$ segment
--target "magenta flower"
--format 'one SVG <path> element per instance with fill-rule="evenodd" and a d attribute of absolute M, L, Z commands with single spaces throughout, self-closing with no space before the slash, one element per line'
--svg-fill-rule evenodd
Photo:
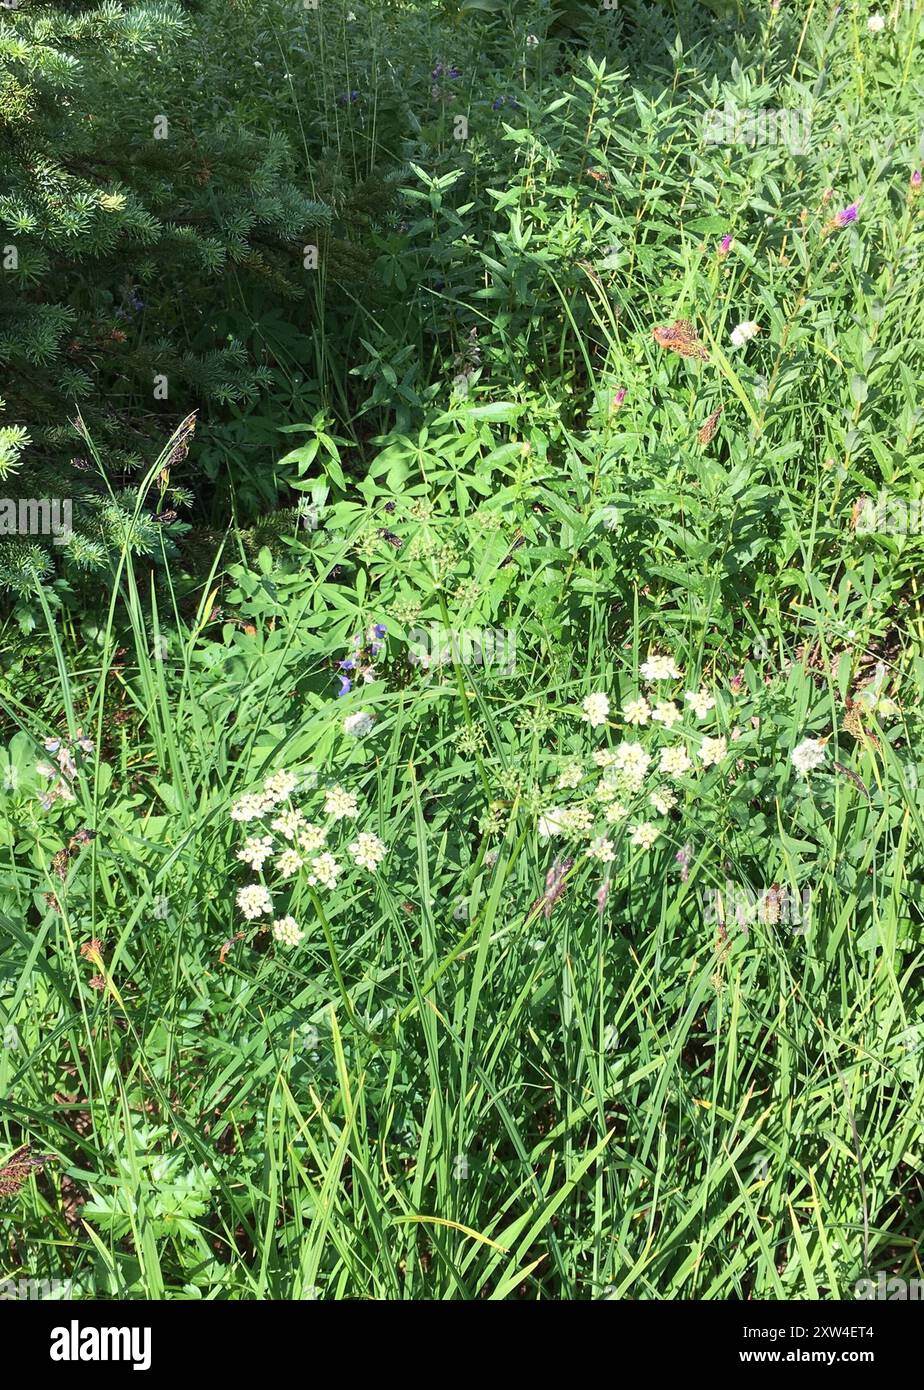
<path fill-rule="evenodd" d="M 733 244 L 733 239 L 731 234 L 726 234 L 721 239 L 719 246 L 718 254 L 721 258 L 728 254 Z"/>
<path fill-rule="evenodd" d="M 858 217 L 858 204 L 852 204 L 840 211 L 836 216 L 837 226 L 844 227 L 856 221 Z"/>
<path fill-rule="evenodd" d="M 615 393 L 611 401 L 611 412 L 614 413 L 619 410 L 623 403 L 627 393 L 627 389 L 620 387 Z"/>
<path fill-rule="evenodd" d="M 913 192 L 918 192 L 922 185 L 922 174 L 920 170 L 914 170 L 911 175 L 910 181 L 910 185 Z"/>

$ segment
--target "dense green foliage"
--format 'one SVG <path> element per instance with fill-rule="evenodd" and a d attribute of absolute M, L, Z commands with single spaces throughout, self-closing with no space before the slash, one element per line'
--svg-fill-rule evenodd
<path fill-rule="evenodd" d="M 722 4 L 367 3 L 27 6 L 0 25 L 4 162 L 0 224 L 20 256 L 0 280 L 0 356 L 10 368 L 0 471 L 24 496 L 81 481 L 81 522 L 67 544 L 0 539 L 0 579 L 10 591 L 0 688 L 0 1160 L 25 1141 L 56 1158 L 0 1204 L 0 1273 L 72 1280 L 87 1298 L 843 1298 L 877 1269 L 913 1276 L 921 1227 L 922 1003 L 921 595 L 922 361 L 922 0 L 869 27 L 867 7 L 803 5 L 726 15 Z"/>

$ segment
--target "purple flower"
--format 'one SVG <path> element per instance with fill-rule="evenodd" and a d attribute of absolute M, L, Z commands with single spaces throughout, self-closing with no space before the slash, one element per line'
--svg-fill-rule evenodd
<path fill-rule="evenodd" d="M 858 204 L 852 204 L 839 212 L 836 216 L 837 225 L 842 227 L 856 221 L 858 217 Z"/>
<path fill-rule="evenodd" d="M 914 191 L 918 191 L 922 185 L 922 174 L 920 170 L 914 170 L 911 175 L 910 182 L 911 187 Z"/>
<path fill-rule="evenodd" d="M 451 67 L 446 74 L 450 79 L 456 79 L 462 76 L 462 71 L 455 67 Z"/>
<path fill-rule="evenodd" d="M 341 698 L 349 693 L 352 688 L 352 682 L 347 676 L 341 676 L 337 678 L 340 679 L 341 687 L 337 694 L 337 699 Z"/>
<path fill-rule="evenodd" d="M 496 111 L 504 105 L 506 97 L 502 96 L 498 96 L 492 103 L 492 109 Z"/>
<path fill-rule="evenodd" d="M 339 662 L 338 665 L 340 670 L 354 670 L 356 665 L 355 658 L 349 658 Z"/>
<path fill-rule="evenodd" d="M 546 875 L 546 890 L 542 897 L 539 901 L 543 904 L 543 914 L 546 921 L 550 920 L 554 907 L 566 890 L 565 876 L 573 863 L 573 858 L 556 859 Z"/>
<path fill-rule="evenodd" d="M 627 388 L 620 387 L 615 393 L 612 398 L 610 408 L 612 412 L 617 411 L 622 405 L 625 399 L 627 392 Z"/>
<path fill-rule="evenodd" d="M 679 874 L 681 882 L 687 882 L 689 875 L 689 863 L 692 851 L 692 845 L 686 844 L 675 854 L 675 861 L 679 866 Z"/>
<path fill-rule="evenodd" d="M 727 255 L 733 243 L 733 239 L 731 234 L 725 234 L 721 239 L 718 253 L 720 257 Z"/>

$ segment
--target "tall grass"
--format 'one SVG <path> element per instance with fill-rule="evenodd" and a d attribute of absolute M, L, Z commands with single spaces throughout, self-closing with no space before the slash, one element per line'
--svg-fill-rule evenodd
<path fill-rule="evenodd" d="M 248 557 L 234 528 L 191 595 L 126 538 L 98 624 L 70 623 L 46 595 L 47 656 L 31 689 L 0 691 L 7 727 L 0 905 L 0 1156 L 28 1139 L 57 1157 L 2 1213 L 1 1272 L 72 1280 L 86 1298 L 659 1299 L 846 1299 L 870 1271 L 920 1276 L 922 1025 L 919 537 L 865 536 L 849 522 L 859 493 L 918 490 L 921 296 L 912 266 L 922 214 L 909 189 L 921 5 L 911 7 L 875 54 L 861 13 L 835 21 L 808 4 L 803 23 L 771 14 L 741 68 L 669 48 L 665 14 L 632 7 L 609 57 L 563 58 L 543 33 L 515 119 L 471 145 L 457 190 L 448 133 L 408 184 L 407 215 L 430 250 L 406 252 L 435 308 L 430 323 L 415 300 L 393 352 L 426 350 L 421 378 L 388 378 L 376 406 L 395 423 L 349 480 L 318 457 L 309 480 L 327 490 L 322 524 Z M 686 780 L 651 852 L 620 832 L 612 871 L 572 843 L 560 895 L 548 900 L 557 855 L 537 823 L 562 769 L 610 742 L 651 736 L 621 719 L 651 649 L 675 655 L 687 689 L 714 691 L 728 758 Z M 349 871 L 335 891 L 294 889 L 304 940 L 289 951 L 240 919 L 235 800 L 281 768 L 349 786 L 389 854 L 374 879 Z M 813 158 L 702 147 L 694 133 L 727 80 L 746 103 L 808 105 L 818 140 Z M 427 673 L 408 662 L 416 623 L 459 631 L 497 625 L 517 634 L 515 674 L 458 659 Z M 803 925 L 709 917 L 726 885 L 809 895 Z M 75 799 L 41 811 L 43 741 L 92 739 L 72 782 Z M 337 664 L 370 621 L 389 629 L 373 681 L 336 700 Z M 650 329 L 689 316 L 711 355 L 701 367 L 663 353 Z M 866 149 L 837 138 L 830 91 L 874 132 Z M 824 768 L 800 779 L 790 756 L 803 738 L 826 738 Z M 472 324 L 484 348 L 463 392 L 449 387 Z M 609 728 L 591 732 L 579 712 L 592 691 L 610 695 Z M 653 60 L 634 80 L 614 59 L 647 37 Z M 826 218 L 860 197 L 861 225 L 823 235 Z M 888 718 L 861 703 L 872 676 L 899 706 Z M 342 717 L 366 708 L 376 717 L 368 738 L 345 738 Z M 753 317 L 763 331 L 744 353 L 729 347 L 730 329 Z M 483 108 L 500 79 L 488 68 L 465 74 Z M 695 433 L 718 404 L 725 408 L 715 445 L 698 447 Z M 138 517 L 171 445 L 138 488 Z M 886 151 L 874 133 L 892 123 L 900 134 Z M 384 39 L 365 63 L 397 61 Z M 345 380 L 330 394 L 348 414 Z"/>

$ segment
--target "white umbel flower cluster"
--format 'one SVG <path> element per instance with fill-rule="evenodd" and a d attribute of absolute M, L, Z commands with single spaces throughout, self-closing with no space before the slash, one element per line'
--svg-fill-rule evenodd
<path fill-rule="evenodd" d="M 362 833 L 354 841 L 349 844 L 348 849 L 355 863 L 360 867 L 373 872 L 383 860 L 386 852 L 385 845 L 374 833 Z"/>
<path fill-rule="evenodd" d="M 337 886 L 337 879 L 342 867 L 331 853 L 325 852 L 311 861 L 307 882 L 312 886 L 321 886 L 331 890 Z"/>
<path fill-rule="evenodd" d="M 237 852 L 237 859 L 249 865 L 258 873 L 266 861 L 273 854 L 273 839 L 269 836 L 250 836 L 245 841 L 243 848 Z"/>
<path fill-rule="evenodd" d="M 593 727 L 600 727 L 606 723 L 609 715 L 610 706 L 608 696 L 601 692 L 595 692 L 585 697 L 582 703 L 583 719 Z"/>
<path fill-rule="evenodd" d="M 679 679 L 682 673 L 677 666 L 673 657 L 669 655 L 650 653 L 647 659 L 640 667 L 640 673 L 643 679 L 650 682 Z"/>
<path fill-rule="evenodd" d="M 336 821 L 345 818 L 352 819 L 358 817 L 358 804 L 356 796 L 338 785 L 331 788 L 327 792 L 324 804 L 324 813 Z"/>
<path fill-rule="evenodd" d="M 274 921 L 272 929 L 274 939 L 281 944 L 290 947 L 297 946 L 304 937 L 304 933 L 292 916 L 288 915 Z"/>
<path fill-rule="evenodd" d="M 806 777 L 825 760 L 825 740 L 806 738 L 800 742 L 791 754 L 791 760 L 800 775 Z"/>
<path fill-rule="evenodd" d="M 236 899 L 237 904 L 244 918 L 248 920 L 254 920 L 261 916 L 271 914 L 273 909 L 272 898 L 267 888 L 260 884 L 251 884 L 239 889 Z"/>
<path fill-rule="evenodd" d="M 732 331 L 730 335 L 730 339 L 731 345 L 735 348 L 741 348 L 759 332 L 759 325 L 754 321 L 742 321 Z"/>

